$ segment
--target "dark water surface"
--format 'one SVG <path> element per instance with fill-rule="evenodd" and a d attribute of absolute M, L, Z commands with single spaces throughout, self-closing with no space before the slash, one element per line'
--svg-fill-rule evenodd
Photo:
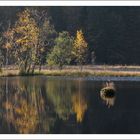
<path fill-rule="evenodd" d="M 55 78 L 39 76 L 34 77 L 20 77 L 0 78 L 0 133 L 26 133 L 65 134 L 74 134 L 72 133 L 85 134 L 89 133 L 92 134 L 131 134 L 136 133 L 140 134 L 140 81 L 122 81 L 124 80 L 119 81 L 115 80 L 114 82 L 116 89 L 116 95 L 112 98 L 101 98 L 100 91 L 106 81 L 80 78 L 72 79 L 57 77 Z"/>

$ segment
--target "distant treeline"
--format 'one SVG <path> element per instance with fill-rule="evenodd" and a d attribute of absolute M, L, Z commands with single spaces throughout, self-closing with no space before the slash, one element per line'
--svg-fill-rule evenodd
<path fill-rule="evenodd" d="M 140 64 L 140 38 L 139 40 L 140 34 L 140 7 L 57 7 L 31 7 L 28 9 L 35 9 L 39 11 L 43 11 L 47 12 L 47 17 L 49 17 L 51 24 L 54 25 L 54 28 L 57 33 L 60 32 L 65 31 L 69 32 L 70 36 L 76 37 L 75 36 L 78 29 L 78 31 L 82 30 L 85 39 L 88 44 L 89 52 L 86 61 L 88 64 L 92 63 L 92 53 L 93 51 L 96 57 L 95 63 L 98 64 Z M 11 26 L 14 25 L 18 18 L 17 13 L 21 12 L 27 7 L 0 7 L 0 18 L 1 26 L 0 28 L 2 32 L 6 31 L 8 27 L 10 22 Z M 71 62 L 72 65 L 76 62 Z"/>

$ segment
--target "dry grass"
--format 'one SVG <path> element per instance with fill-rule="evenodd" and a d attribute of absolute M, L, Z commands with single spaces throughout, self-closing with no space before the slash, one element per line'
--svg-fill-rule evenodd
<path fill-rule="evenodd" d="M 18 76 L 19 75 L 19 71 L 17 70 L 2 70 L 2 72 L 0 74 L 1 77 L 10 76 L 8 77 L 13 76 Z"/>
<path fill-rule="evenodd" d="M 92 76 L 106 76 L 123 77 L 140 77 L 140 72 L 139 70 L 135 71 L 129 70 L 122 71 L 124 70 L 107 70 L 103 68 L 104 66 L 99 66 L 103 69 L 99 70 L 91 69 L 83 69 L 83 71 L 79 71 L 79 70 L 77 67 L 76 69 L 74 68 L 68 69 L 66 68 L 62 70 L 55 69 L 55 70 L 42 69 L 42 70 L 40 73 L 36 68 L 34 76 L 35 75 L 39 75 L 54 76 L 77 76 L 81 77 Z M 0 76 L 18 76 L 20 75 L 18 70 L 16 69 L 3 69 L 1 73 L 0 72 Z M 132 66 L 127 66 L 130 67 Z M 30 75 L 29 73 L 28 76 Z M 113 67 L 112 65 L 111 67 Z M 24 76 L 23 74 L 22 76 Z"/>
<path fill-rule="evenodd" d="M 82 72 L 78 70 L 60 70 L 62 71 L 58 70 L 44 70 L 40 73 L 43 75 L 52 76 L 83 76 L 81 77 L 90 76 L 108 76 L 123 77 L 127 77 L 125 76 L 129 77 L 140 76 L 140 72 L 130 71 L 113 71 L 99 70 L 101 71 L 97 70 L 99 71 L 89 70 L 83 70 Z"/>

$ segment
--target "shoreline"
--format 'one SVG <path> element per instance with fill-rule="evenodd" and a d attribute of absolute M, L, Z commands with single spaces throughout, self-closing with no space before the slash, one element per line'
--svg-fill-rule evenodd
<path fill-rule="evenodd" d="M 96 70 L 84 69 L 81 71 L 77 69 L 68 69 L 58 70 L 54 69 L 50 70 L 46 69 L 41 70 L 40 73 L 36 68 L 34 74 L 28 73 L 28 74 L 26 73 L 20 74 L 18 70 L 14 69 L 4 69 L 6 70 L 2 70 L 1 74 L 0 72 L 0 77 L 5 77 L 22 76 L 60 76 L 77 77 L 117 77 L 115 78 L 124 77 L 132 77 L 136 78 L 136 77 L 140 78 L 140 71 L 124 71 L 118 70 L 120 71 L 114 70 L 116 71 L 112 70 Z"/>
<path fill-rule="evenodd" d="M 88 77 L 68 76 L 55 76 L 39 75 L 31 75 L 33 76 L 29 75 L 31 76 L 24 75 L 24 76 L 17 75 L 13 76 L 15 75 L 11 76 L 0 76 L 0 79 L 4 79 L 9 78 L 7 79 L 18 78 L 33 78 L 37 77 L 42 78 L 47 78 L 52 80 L 52 79 L 67 80 L 82 80 L 89 81 L 102 82 L 100 81 L 104 82 L 108 81 L 109 82 L 140 82 L 140 77 L 119 77 L 103 76 L 94 76 L 96 77 L 91 76 L 89 77 L 88 75 Z"/>

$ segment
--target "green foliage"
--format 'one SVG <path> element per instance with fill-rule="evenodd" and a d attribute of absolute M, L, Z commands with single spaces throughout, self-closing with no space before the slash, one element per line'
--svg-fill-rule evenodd
<path fill-rule="evenodd" d="M 51 50 L 54 46 L 54 41 L 57 36 L 57 32 L 56 32 L 54 27 L 53 24 L 52 24 L 50 19 L 52 19 L 47 15 L 49 14 L 45 11 L 41 11 L 34 9 L 35 10 L 31 10 L 32 15 L 36 22 L 39 29 L 38 46 L 38 52 L 36 58 L 37 56 L 37 63 L 40 67 L 41 70 L 41 65 L 45 64 L 46 62 L 46 58 L 48 54 L 49 54 Z"/>
<path fill-rule="evenodd" d="M 71 54 L 73 43 L 73 37 L 69 35 L 69 33 L 65 31 L 61 32 L 63 33 L 59 33 L 59 35 L 56 39 L 55 41 L 55 45 L 52 51 L 48 56 L 47 63 L 49 66 L 56 65 L 58 65 L 60 69 L 61 69 L 63 65 L 68 64 L 70 63 L 71 59 Z"/>
<path fill-rule="evenodd" d="M 42 27 L 40 27 L 39 43 L 40 44 L 38 44 L 40 48 L 38 55 L 39 55 L 38 58 L 39 58 L 38 60 L 38 64 L 41 65 L 46 63 L 46 59 L 48 54 L 49 54 L 51 50 L 54 45 L 54 41 L 57 35 L 57 32 L 55 30 L 53 25 L 51 25 L 50 21 L 47 19 L 46 19 L 43 24 Z"/>

